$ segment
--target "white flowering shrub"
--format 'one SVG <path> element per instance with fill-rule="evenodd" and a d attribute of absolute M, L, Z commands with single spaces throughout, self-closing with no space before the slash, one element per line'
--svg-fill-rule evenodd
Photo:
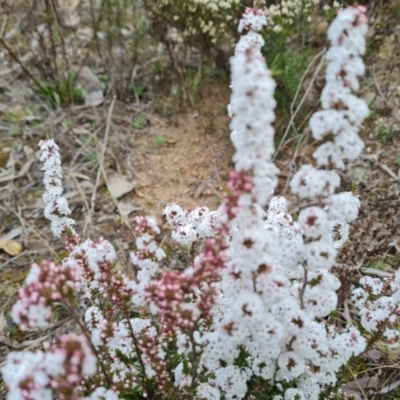
<path fill-rule="evenodd" d="M 192 0 L 188 1 L 176 0 L 165 0 L 155 1 L 146 0 L 145 4 L 149 10 L 154 32 L 163 44 L 173 49 L 183 64 L 189 66 L 197 66 L 200 61 L 196 58 L 207 59 L 210 66 L 215 62 L 221 67 L 225 67 L 228 57 L 234 47 L 237 29 L 237 21 L 244 6 L 243 0 Z"/>
<path fill-rule="evenodd" d="M 247 8 L 239 24 L 242 35 L 231 60 L 232 82 L 230 112 L 235 169 L 229 176 L 229 193 L 218 210 L 210 211 L 206 206 L 184 211 L 179 205 L 169 204 L 163 214 L 174 229 L 173 239 L 188 247 L 202 238 L 204 246 L 183 272 L 168 270 L 159 274 L 159 263 L 167 257 L 157 240 L 160 230 L 154 218 L 143 216 L 136 218 L 136 249 L 131 254 L 131 263 L 139 270 L 134 280 L 115 270 L 116 252 L 107 240 L 82 242 L 69 216 L 70 211 L 62 194 L 62 175 L 57 145 L 51 140 L 40 142 L 45 180 L 46 217 L 51 220 L 54 235 L 64 234 L 68 257 L 59 265 L 49 262 L 33 266 L 12 310 L 12 319 L 23 329 L 48 327 L 56 303 L 62 302 L 75 318 L 83 333 L 63 335 L 53 343 L 46 343 L 40 352 L 11 352 L 1 370 L 8 389 L 7 399 L 133 399 L 243 399 L 252 392 L 255 382 L 262 383 L 266 393 L 275 400 L 319 399 L 325 394 L 341 396 L 336 380 L 342 367 L 367 349 L 367 340 L 356 326 L 336 326 L 329 317 L 336 310 L 339 281 L 331 270 L 338 252 L 348 236 L 348 226 L 357 216 L 360 203 L 352 193 L 340 193 L 340 176 L 337 171 L 345 168 L 345 160 L 358 158 L 364 145 L 357 132 L 368 113 L 367 105 L 351 92 L 359 87 L 358 79 L 364 72 L 363 56 L 368 25 L 364 7 L 347 7 L 340 12 L 328 31 L 331 46 L 327 54 L 326 85 L 321 96 L 322 109 L 311 117 L 310 126 L 314 139 L 323 141 L 314 154 L 316 165 L 303 165 L 290 181 L 291 192 L 301 200 L 302 208 L 296 221 L 288 212 L 288 201 L 282 197 L 273 197 L 279 171 L 271 160 L 274 152 L 274 81 L 259 50 L 265 42 L 258 32 L 268 23 L 264 11 Z M 386 281 L 364 278 L 352 295 L 361 317 L 360 323 L 364 330 L 384 337 L 391 346 L 399 346 L 399 336 L 394 327 L 400 312 L 400 277 L 398 273 Z M 90 299 L 91 305 L 80 319 L 74 294 L 78 291 Z"/>
<path fill-rule="evenodd" d="M 325 41 L 327 27 L 341 8 L 342 2 L 334 1 L 310 0 L 283 0 L 275 2 L 267 2 L 264 10 L 268 20 L 268 26 L 260 32 L 267 44 L 263 49 L 263 53 L 269 61 L 269 66 L 279 89 L 275 94 L 280 122 L 275 126 L 278 138 L 286 130 L 287 124 L 293 115 L 292 108 L 300 105 L 300 100 L 297 95 L 299 88 L 306 86 L 303 81 L 304 76 L 310 65 L 310 60 L 316 55 L 312 50 L 315 44 L 320 44 Z M 298 111 L 297 120 L 307 120 L 308 116 L 304 107 L 299 107 Z M 317 107 L 317 96 L 307 96 L 307 101 L 312 106 Z M 294 134 L 300 134 L 294 126 Z"/>
<path fill-rule="evenodd" d="M 149 13 L 153 33 L 158 37 L 173 67 L 173 71 L 177 71 L 180 85 L 184 79 L 187 87 L 184 96 L 188 96 L 187 89 L 193 98 L 199 93 L 199 80 L 205 82 L 212 76 L 229 71 L 229 59 L 237 41 L 237 21 L 243 9 L 249 3 L 242 0 L 167 0 L 153 1 L 147 0 L 145 3 Z M 312 42 L 317 36 L 325 36 L 327 21 L 331 21 L 342 5 L 338 1 L 328 2 L 321 0 L 274 0 L 256 2 L 265 13 L 270 23 L 260 33 L 268 46 L 264 46 L 262 53 L 270 62 L 269 66 L 280 89 L 276 94 L 277 107 L 282 123 L 276 127 L 278 135 L 285 130 L 285 126 L 291 117 L 289 109 L 312 54 L 306 43 Z M 159 78 L 169 86 L 171 82 L 170 68 L 166 69 L 161 62 L 154 70 Z M 171 99 L 182 92 L 174 84 L 171 88 Z M 307 115 L 301 108 L 297 117 L 305 119 Z M 293 104 L 298 105 L 297 98 Z"/>
<path fill-rule="evenodd" d="M 300 24 L 305 21 L 311 22 L 314 20 L 315 14 L 321 6 L 321 0 L 283 0 L 276 4 L 272 4 L 264 10 L 269 22 L 270 28 L 272 28 L 274 32 L 278 33 L 292 29 L 296 25 Z M 331 6 L 327 3 L 322 6 L 322 10 L 324 14 L 328 15 L 332 13 L 332 11 L 339 10 L 341 6 L 340 2 L 335 0 Z"/>

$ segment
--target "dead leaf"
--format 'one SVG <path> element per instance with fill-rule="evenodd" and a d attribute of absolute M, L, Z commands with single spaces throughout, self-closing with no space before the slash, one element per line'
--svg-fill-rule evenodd
<path fill-rule="evenodd" d="M 375 376 L 366 376 L 362 378 L 356 379 L 352 381 L 347 383 L 344 387 L 344 391 L 346 392 L 347 390 L 359 392 L 362 390 L 375 387 L 379 381 L 379 379 L 377 375 L 373 375 Z"/>
<path fill-rule="evenodd" d="M 4 330 L 7 326 L 8 325 L 7 322 L 6 318 L 2 312 L 0 315 L 0 334 L 4 332 Z"/>
<path fill-rule="evenodd" d="M 89 181 L 93 180 L 89 176 L 82 174 L 78 172 L 72 172 L 71 175 L 77 178 L 83 179 Z M 92 187 L 94 186 L 92 183 Z"/>
<path fill-rule="evenodd" d="M 90 131 L 86 129 L 86 128 L 82 126 L 77 126 L 79 127 L 72 128 L 73 133 L 77 135 L 84 134 L 89 134 L 90 132 Z"/>
<path fill-rule="evenodd" d="M 95 91 L 102 90 L 102 85 L 100 80 L 97 76 L 89 67 L 85 66 L 83 66 L 78 75 L 77 79 L 77 83 L 83 86 L 84 88 L 87 92 L 91 92 Z"/>
<path fill-rule="evenodd" d="M 372 361 L 376 363 L 384 356 L 384 352 L 383 354 L 382 351 L 381 351 L 377 349 L 371 349 L 365 353 L 368 358 Z"/>
<path fill-rule="evenodd" d="M 63 197 L 68 200 L 80 195 L 79 191 L 71 190 L 73 191 L 68 192 L 63 194 Z"/>
<path fill-rule="evenodd" d="M 6 75 L 12 72 L 14 70 L 11 68 L 6 68 L 1 70 L 0 71 L 0 76 Z"/>
<path fill-rule="evenodd" d="M 80 19 L 75 10 L 65 10 L 65 11 L 62 15 L 62 23 L 64 27 L 69 28 L 73 28 L 77 27 L 80 22 Z"/>
<path fill-rule="evenodd" d="M 30 115 L 28 116 L 22 117 L 20 121 L 32 122 L 33 121 L 41 121 L 42 118 L 40 116 Z"/>
<path fill-rule="evenodd" d="M 130 182 L 126 180 L 118 174 L 116 173 L 111 173 L 107 178 L 107 188 L 113 197 L 117 199 L 130 192 L 134 187 L 134 185 Z"/>
<path fill-rule="evenodd" d="M 385 164 L 379 163 L 378 166 L 380 168 L 396 181 L 400 181 L 400 177 L 399 179 L 396 174 Z"/>
<path fill-rule="evenodd" d="M 87 27 L 82 27 L 78 29 L 76 33 L 78 39 L 83 42 L 86 41 L 90 41 L 93 37 L 93 31 L 91 28 Z"/>
<path fill-rule="evenodd" d="M 206 188 L 207 187 L 207 183 L 206 182 L 202 182 L 197 189 L 195 193 L 194 198 L 196 199 L 201 196 L 201 195 Z"/>
<path fill-rule="evenodd" d="M 141 207 L 136 205 L 129 201 L 124 201 L 119 203 L 118 204 L 118 209 L 122 217 L 126 219 L 131 213 L 139 211 L 142 209 Z"/>
<path fill-rule="evenodd" d="M 388 247 L 394 247 L 396 251 L 396 252 L 400 254 L 400 244 L 398 240 L 395 240 L 388 244 Z"/>
<path fill-rule="evenodd" d="M 0 238 L 0 240 L 6 241 L 11 240 L 18 236 L 22 233 L 22 227 L 18 227 L 13 229 L 6 234 L 2 235 Z"/>
<path fill-rule="evenodd" d="M 10 339 L 10 338 L 3 335 L 0 335 L 0 343 L 7 345 L 7 346 L 12 348 L 21 349 L 23 346 L 21 344 L 14 340 Z"/>
<path fill-rule="evenodd" d="M 145 197 L 145 194 L 137 189 L 135 189 L 135 193 L 138 197 L 143 198 Z"/>
<path fill-rule="evenodd" d="M 363 397 L 360 392 L 355 391 L 351 390 L 343 389 L 343 391 L 347 396 L 351 396 L 355 399 L 358 400 L 362 400 L 363 398 Z"/>
<path fill-rule="evenodd" d="M 369 268 L 365 267 L 366 268 L 361 268 L 361 272 L 364 274 L 377 276 L 381 278 L 388 278 L 393 274 L 388 272 L 378 270 L 373 268 Z"/>
<path fill-rule="evenodd" d="M 19 243 L 13 240 L 7 240 L 9 241 L 1 240 L 0 241 L 0 249 L 2 249 L 8 254 L 12 256 L 15 256 L 19 254 L 23 251 L 23 246 Z"/>
<path fill-rule="evenodd" d="M 34 151 L 29 145 L 24 145 L 23 148 L 24 154 L 29 158 L 33 156 L 35 152 Z"/>
<path fill-rule="evenodd" d="M 376 93 L 371 91 L 370 91 L 366 93 L 362 96 L 362 98 L 368 105 L 372 104 L 377 97 Z"/>
<path fill-rule="evenodd" d="M 0 249 L 2 249 L 8 254 L 12 256 L 15 256 L 19 254 L 23 251 L 23 246 L 19 243 L 13 240 L 11 240 L 18 236 L 22 233 L 22 227 L 18 227 L 13 229 L 6 234 L 2 235 L 0 238 Z"/>
<path fill-rule="evenodd" d="M 393 390 L 400 386 L 400 381 L 396 381 L 384 387 L 377 393 L 382 394 L 388 393 Z"/>

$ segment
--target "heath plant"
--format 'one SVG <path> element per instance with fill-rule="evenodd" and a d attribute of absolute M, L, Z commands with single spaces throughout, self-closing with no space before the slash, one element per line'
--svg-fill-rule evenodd
<path fill-rule="evenodd" d="M 160 273 L 160 264 L 167 258 L 158 240 L 161 232 L 154 217 L 142 216 L 136 218 L 137 239 L 130 261 L 138 272 L 133 280 L 114 268 L 118 258 L 113 246 L 106 239 L 82 241 L 75 229 L 63 191 L 59 150 L 53 139 L 40 142 L 45 180 L 45 216 L 51 221 L 53 234 L 64 237 L 68 255 L 60 265 L 50 262 L 33 265 L 10 315 L 21 330 L 47 328 L 56 304 L 63 304 L 75 318 L 81 330 L 60 337 L 36 352 L 11 352 L 1 370 L 8 389 L 7 399 L 176 399 L 241 399 L 254 394 L 252 388 L 263 386 L 272 400 L 318 399 L 326 395 L 342 397 L 338 375 L 349 361 L 362 355 L 375 338 L 384 339 L 392 347 L 399 346 L 399 333 L 394 329 L 400 310 L 400 273 L 384 280 L 363 277 L 351 295 L 360 316 L 359 326 L 336 325 L 329 316 L 337 311 L 340 282 L 331 270 L 338 252 L 348 238 L 349 224 L 357 218 L 360 202 L 351 192 L 340 192 L 340 171 L 346 168 L 345 160 L 355 160 L 364 148 L 358 132 L 369 111 L 366 103 L 353 94 L 359 87 L 359 77 L 364 74 L 363 54 L 365 50 L 367 27 L 366 8 L 359 6 L 341 10 L 327 32 L 331 45 L 327 53 L 326 85 L 321 94 L 321 109 L 310 118 L 310 128 L 314 139 L 322 143 L 314 153 L 315 165 L 302 165 L 292 178 L 289 186 L 301 208 L 296 220 L 288 212 L 288 200 L 283 197 L 272 197 L 278 182 L 278 169 L 272 161 L 274 150 L 274 81 L 260 52 L 264 42 L 259 32 L 268 23 L 264 11 L 256 7 L 246 9 L 239 24 L 240 39 L 231 60 L 232 94 L 229 108 L 235 167 L 229 178 L 229 191 L 220 207 L 213 211 L 201 206 L 186 211 L 176 204 L 167 205 L 163 213 L 173 229 L 172 238 L 189 249 L 200 240 L 203 245 L 184 271 L 166 270 Z M 76 293 L 89 299 L 90 305 L 81 317 L 77 308 Z"/>
<path fill-rule="evenodd" d="M 227 55 L 234 46 L 237 18 L 240 14 L 242 7 L 239 0 L 228 0 L 224 1 L 214 0 L 209 1 L 197 0 L 184 1 L 180 0 L 162 0 L 157 2 L 149 1 L 144 1 L 149 10 L 154 30 L 162 43 L 168 47 L 171 46 L 182 62 L 182 57 L 188 57 L 193 50 L 199 50 L 201 57 L 209 57 L 221 67 L 226 67 Z"/>
<path fill-rule="evenodd" d="M 237 40 L 236 22 L 246 2 L 242 0 L 192 0 L 188 1 L 176 0 L 161 0 L 156 2 L 152 1 L 145 1 L 150 17 L 153 32 L 163 45 L 178 76 L 180 84 L 184 81 L 190 90 L 190 80 L 204 80 L 204 70 L 211 69 L 226 73 L 229 69 L 229 59 Z M 280 116 L 287 123 L 289 107 L 311 55 L 307 46 L 313 37 L 325 34 L 327 23 L 341 6 L 338 1 L 330 2 L 319 0 L 285 0 L 275 1 L 257 2 L 259 7 L 263 9 L 269 21 L 269 26 L 261 32 L 267 45 L 261 52 L 270 60 L 270 67 L 280 88 L 277 99 Z M 195 89 L 192 97 L 198 94 Z M 172 81 L 169 74 L 167 81 Z M 188 97 L 186 92 L 183 97 Z"/>
<path fill-rule="evenodd" d="M 293 33 L 293 28 L 302 28 L 304 22 L 315 23 L 315 14 L 319 13 L 323 16 L 328 16 L 341 8 L 341 2 L 334 0 L 330 6 L 327 2 L 323 2 L 320 0 L 283 0 L 277 4 L 272 4 L 264 10 L 265 11 L 270 27 L 275 33 L 280 33 L 286 30 L 289 34 Z"/>
<path fill-rule="evenodd" d="M 13 68 L 20 67 L 36 91 L 53 107 L 79 103 L 83 102 L 83 93 L 76 83 L 77 69 L 72 60 L 77 56 L 76 49 L 76 43 L 73 32 L 79 20 L 76 9 L 80 0 L 47 0 L 33 3 L 27 2 L 9 2 L 2 10 L 5 16 L 4 33 L 0 39 L 0 44 L 8 55 Z"/>
<path fill-rule="evenodd" d="M 103 90 L 102 85 L 96 81 L 100 78 L 104 84 L 104 89 L 124 99 L 131 98 L 139 99 L 138 76 L 145 75 L 140 67 L 155 55 L 157 43 L 149 38 L 148 21 L 143 1 L 115 0 L 47 0 L 38 2 L 9 2 L 4 8 L 5 20 L 0 44 L 9 56 L 13 69 L 17 63 L 33 85 L 35 90 L 54 107 L 83 103 L 85 98 L 84 91 Z M 83 68 L 90 66 L 94 71 L 94 78 L 82 72 Z"/>
<path fill-rule="evenodd" d="M 304 74 L 310 66 L 310 60 L 316 55 L 312 47 L 326 40 L 326 31 L 328 27 L 328 21 L 332 21 L 337 12 L 343 6 L 337 1 L 330 2 L 318 0 L 285 0 L 277 2 L 268 2 L 265 12 L 268 20 L 268 26 L 262 32 L 264 40 L 268 45 L 264 46 L 263 53 L 269 61 L 269 66 L 277 83 L 278 89 L 275 95 L 279 117 L 279 121 L 275 128 L 279 140 L 289 121 L 293 116 L 293 107 L 297 108 L 301 100 L 297 97 L 299 86 L 301 87 Z M 296 114 L 297 125 L 304 126 L 309 117 L 307 111 L 301 107 Z M 308 100 L 312 106 L 316 106 L 318 98 L 311 99 L 309 95 Z M 295 133 L 299 134 L 294 124 L 292 127 Z"/>

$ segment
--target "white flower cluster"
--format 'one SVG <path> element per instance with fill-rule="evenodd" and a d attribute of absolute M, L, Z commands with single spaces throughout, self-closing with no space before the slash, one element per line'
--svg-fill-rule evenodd
<path fill-rule="evenodd" d="M 86 324 L 91 335 L 91 339 L 94 346 L 106 353 L 108 359 L 102 360 L 109 364 L 109 370 L 114 384 L 121 383 L 127 383 L 136 378 L 137 372 L 137 365 L 132 364 L 130 365 L 122 361 L 120 355 L 122 354 L 124 357 L 135 358 L 136 354 L 134 347 L 132 345 L 132 337 L 128 327 L 126 319 L 110 325 L 110 321 L 106 320 L 101 311 L 98 307 L 90 307 L 85 314 L 85 318 Z M 137 329 L 137 319 L 131 319 L 130 323 L 136 333 L 149 326 L 151 321 L 142 319 L 139 320 L 140 325 L 140 329 Z M 106 332 L 112 329 L 112 339 L 110 341 Z"/>
<path fill-rule="evenodd" d="M 283 0 L 277 5 L 272 4 L 267 8 L 265 9 L 265 13 L 274 32 L 278 33 L 282 31 L 284 27 L 292 27 L 300 15 L 303 19 L 305 16 L 310 23 L 313 19 L 313 14 L 316 10 L 316 7 L 320 4 L 320 0 Z M 324 4 L 323 10 L 326 12 L 332 9 L 336 10 L 340 9 L 340 3 L 335 0 L 331 8 L 328 4 Z"/>
<path fill-rule="evenodd" d="M 247 7 L 239 23 L 238 31 L 241 32 L 245 29 L 250 29 L 255 32 L 262 30 L 263 27 L 267 25 L 267 21 L 264 11 L 252 9 Z"/>
<path fill-rule="evenodd" d="M 32 398 L 49 399 L 49 400 L 53 399 L 51 389 L 47 386 L 49 383 L 51 374 L 59 369 L 59 362 L 52 359 L 43 352 L 13 352 L 8 355 L 6 365 L 1 371 L 3 376 L 4 381 L 9 390 L 7 399 L 14 399 L 18 398 L 23 399 L 23 388 L 20 386 L 22 382 L 28 378 L 32 379 L 36 387 L 34 390 L 30 391 Z"/>
<path fill-rule="evenodd" d="M 260 54 L 262 39 L 252 29 L 253 25 L 258 29 L 266 19 L 258 12 L 248 10 L 239 27 L 247 27 L 251 31 L 241 38 L 231 62 L 233 86 L 230 109 L 232 137 L 236 150 L 234 157 L 236 171 L 240 173 L 244 171 L 251 177 L 252 189 L 242 193 L 238 202 L 239 208 L 232 224 L 236 227 L 231 234 L 228 253 L 230 258 L 229 267 L 223 271 L 220 287 L 224 300 L 216 315 L 221 315 L 214 323 L 214 330 L 202 334 L 197 343 L 204 348 L 200 365 L 207 371 L 217 371 L 222 381 L 237 382 L 240 378 L 241 388 L 237 388 L 236 398 L 244 398 L 243 379 L 256 375 L 274 383 L 281 381 L 297 381 L 297 387 L 285 391 L 285 399 L 304 398 L 317 400 L 322 389 L 336 383 L 336 372 L 353 356 L 365 350 L 366 341 L 355 328 L 338 332 L 323 319 L 336 309 L 339 280 L 328 271 L 334 265 L 338 244 L 335 240 L 335 227 L 350 221 L 357 216 L 359 203 L 351 194 L 333 194 L 340 183 L 339 174 L 330 170 L 319 170 L 309 165 L 299 170 L 291 182 L 292 192 L 306 199 L 322 198 L 322 206 L 310 206 L 300 211 L 297 223 L 287 212 L 287 201 L 283 198 L 272 198 L 267 214 L 261 209 L 273 192 L 277 182 L 276 175 L 278 171 L 270 161 L 274 149 L 272 121 L 275 102 L 272 97 L 275 85 Z M 366 30 L 362 9 L 351 9 L 338 15 L 333 25 L 335 32 L 346 32 L 349 38 L 354 33 L 349 26 L 353 22 L 355 36 Z M 207 399 L 234 398 L 232 393 L 215 378 L 199 388 L 198 396 Z M 242 349 L 248 353 L 247 366 L 241 371 L 242 378 L 237 377 L 241 370 L 232 365 Z"/>
<path fill-rule="evenodd" d="M 352 297 L 354 304 L 359 311 L 363 328 L 370 332 L 382 334 L 388 346 L 392 348 L 397 348 L 400 344 L 400 333 L 395 326 L 398 321 L 398 317 L 400 314 L 400 273 L 398 270 L 393 276 L 383 281 L 381 279 L 369 277 L 364 277 L 359 281 L 360 287 L 353 290 Z"/>
<path fill-rule="evenodd" d="M 130 253 L 130 259 L 133 265 L 139 268 L 136 278 L 136 281 L 131 281 L 130 286 L 134 292 L 132 299 L 132 303 L 137 307 L 141 307 L 147 304 L 145 296 L 145 290 L 154 278 L 159 270 L 159 262 L 166 257 L 166 255 L 163 249 L 159 247 L 158 243 L 154 240 L 154 235 L 159 234 L 160 230 L 155 219 L 150 217 L 145 217 L 148 225 L 148 231 L 144 233 L 136 239 L 136 251 Z"/>
<path fill-rule="evenodd" d="M 340 13 L 340 22 L 337 18 L 328 29 L 328 36 L 332 44 L 326 55 L 329 64 L 326 71 L 326 85 L 322 93 L 321 102 L 323 110 L 314 114 L 310 121 L 310 127 L 314 138 L 319 139 L 330 133 L 334 135 L 333 141 L 329 141 L 322 146 L 313 154 L 319 165 L 340 169 L 344 169 L 343 157 L 353 160 L 359 156 L 363 148 L 363 142 L 358 136 L 358 131 L 362 121 L 369 115 L 369 110 L 365 101 L 352 94 L 350 90 L 358 90 L 359 86 L 358 77 L 364 74 L 365 70 L 364 64 L 361 58 L 365 51 L 367 27 L 365 15 L 360 13 L 359 8 L 347 8 Z"/>
<path fill-rule="evenodd" d="M 222 9 L 230 9 L 234 4 L 238 4 L 241 0 L 190 0 L 188 5 L 190 10 L 193 11 L 196 9 L 196 6 L 202 6 L 212 11 L 218 12 Z M 166 5 L 167 4 L 177 2 L 173 0 L 162 0 L 162 4 Z"/>
<path fill-rule="evenodd" d="M 63 260 L 62 265 L 78 271 L 81 284 L 81 290 L 85 291 L 86 295 L 90 298 L 92 297 L 92 290 L 102 290 L 99 283 L 102 277 L 102 272 L 99 267 L 103 263 L 108 263 L 112 264 L 116 259 L 116 253 L 114 248 L 111 243 L 101 238 L 97 243 L 89 239 L 83 243 L 74 247 L 73 251 Z M 89 270 L 91 276 L 86 276 Z"/>
<path fill-rule="evenodd" d="M 222 214 L 222 208 L 218 209 L 215 211 L 211 211 L 206 207 L 196 207 L 191 210 L 183 210 L 178 204 L 168 204 L 164 209 L 163 213 L 166 217 L 168 223 L 176 229 L 172 234 L 172 238 L 179 243 L 183 245 L 189 245 L 200 239 L 215 236 L 215 229 Z"/>
<path fill-rule="evenodd" d="M 213 11 L 217 11 L 221 9 L 229 9 L 231 8 L 233 4 L 238 4 L 240 0 L 193 0 L 191 1 L 195 4 L 199 4 L 203 5 Z"/>
<path fill-rule="evenodd" d="M 193 38 L 209 38 L 213 44 L 224 42 L 232 43 L 232 31 L 231 27 L 233 23 L 232 10 L 236 8 L 240 5 L 240 0 L 162 0 L 159 5 L 154 5 L 153 7 L 164 13 L 168 13 L 173 22 L 169 28 L 169 37 L 175 42 L 180 44 L 185 43 L 190 46 L 194 43 Z"/>
<path fill-rule="evenodd" d="M 366 20 L 363 7 L 354 8 L 350 7 L 340 12 L 329 29 L 328 36 L 332 44 L 325 57 L 329 62 L 326 73 L 326 85 L 322 92 L 321 99 L 323 110 L 317 112 L 310 118 L 310 128 L 315 139 L 320 140 L 330 133 L 334 136 L 333 141 L 328 141 L 322 144 L 313 155 L 319 165 L 325 167 L 323 171 L 309 165 L 303 165 L 290 182 L 292 192 L 302 198 L 324 198 L 326 216 L 331 222 L 331 231 L 335 224 L 343 226 L 355 219 L 358 213 L 359 201 L 350 193 L 333 194 L 340 184 L 340 177 L 333 169 L 345 169 L 343 158 L 354 159 L 358 157 L 363 147 L 363 142 L 358 136 L 358 130 L 363 120 L 368 114 L 368 108 L 365 102 L 351 93 L 351 89 L 356 90 L 359 85 L 357 77 L 364 73 L 364 65 L 360 56 L 365 52 L 365 37 L 367 30 Z"/>
<path fill-rule="evenodd" d="M 267 24 L 265 16 L 260 10 L 246 9 L 243 20 L 239 23 L 239 31 L 245 27 L 250 31 L 242 37 L 236 47 L 235 54 L 231 61 L 232 75 L 232 91 L 231 102 L 228 109 L 232 119 L 230 127 L 232 131 L 231 138 L 236 150 L 233 158 L 236 172 L 245 171 L 251 174 L 254 186 L 252 194 L 242 198 L 249 205 L 252 201 L 250 196 L 255 196 L 258 204 L 264 205 L 268 198 L 272 195 L 277 184 L 277 174 L 279 170 L 269 161 L 274 151 L 274 130 L 271 124 L 275 118 L 273 110 L 276 105 L 273 95 L 276 85 L 265 65 L 265 61 L 261 54 L 261 47 L 265 44 L 262 36 L 254 31 Z"/>
<path fill-rule="evenodd" d="M 99 387 L 94 390 L 94 391 L 89 397 L 85 397 L 84 400 L 118 400 L 119 398 L 118 396 L 113 390 L 104 388 L 105 387 Z"/>
<path fill-rule="evenodd" d="M 44 170 L 44 183 L 46 191 L 43 195 L 43 199 L 45 206 L 44 216 L 51 221 L 51 226 L 53 234 L 57 237 L 59 237 L 64 233 L 67 227 L 73 234 L 74 232 L 73 226 L 75 225 L 75 221 L 67 216 L 71 214 L 67 201 L 62 195 L 63 192 L 61 162 L 59 148 L 52 138 L 51 140 L 42 140 L 39 144 L 41 151 L 40 161 L 43 162 L 42 170 Z"/>

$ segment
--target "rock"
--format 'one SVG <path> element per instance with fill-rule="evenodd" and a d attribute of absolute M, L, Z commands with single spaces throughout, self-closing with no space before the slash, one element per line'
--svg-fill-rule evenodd
<path fill-rule="evenodd" d="M 84 92 L 84 96 L 85 104 L 96 107 L 104 102 L 103 88 L 100 80 L 89 67 L 83 66 L 79 72 L 77 78 L 77 84 L 83 88 Z"/>

